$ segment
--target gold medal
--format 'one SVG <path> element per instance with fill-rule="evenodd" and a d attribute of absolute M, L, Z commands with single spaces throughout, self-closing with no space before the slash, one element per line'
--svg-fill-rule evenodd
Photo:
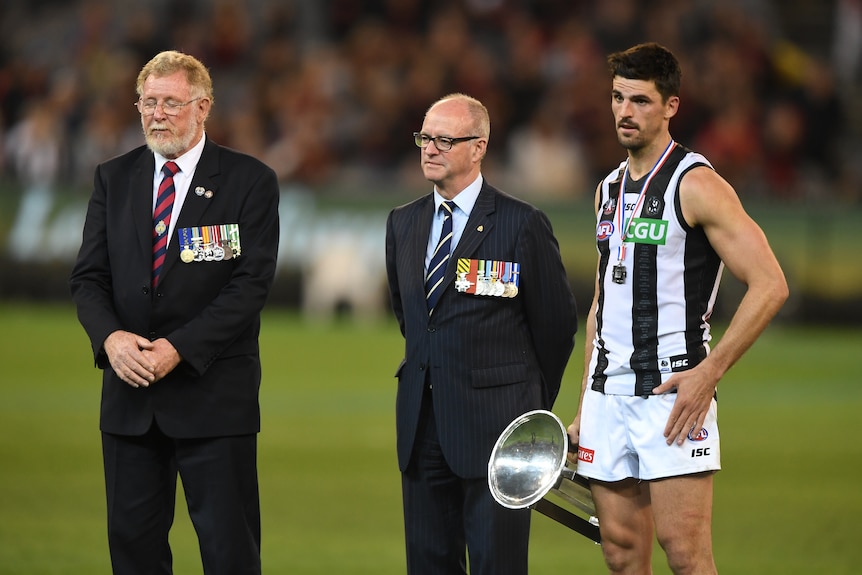
<path fill-rule="evenodd" d="M 191 249 L 186 247 L 181 251 L 180 256 L 181 261 L 185 263 L 191 263 L 195 258 L 195 252 Z"/>

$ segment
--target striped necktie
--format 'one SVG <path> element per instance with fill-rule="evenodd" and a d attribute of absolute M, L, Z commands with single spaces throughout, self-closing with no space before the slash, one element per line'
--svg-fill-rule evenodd
<path fill-rule="evenodd" d="M 440 207 L 444 215 L 440 239 L 429 264 L 426 279 L 426 297 L 430 316 L 444 289 L 443 280 L 450 256 L 453 231 L 452 212 L 456 205 L 453 201 L 444 201 Z"/>
<path fill-rule="evenodd" d="M 168 160 L 162 168 L 163 178 L 159 186 L 153 218 L 153 248 L 152 281 L 153 289 L 158 285 L 159 278 L 165 259 L 167 249 L 168 235 L 175 196 L 174 175 L 180 171 L 178 165 Z"/>

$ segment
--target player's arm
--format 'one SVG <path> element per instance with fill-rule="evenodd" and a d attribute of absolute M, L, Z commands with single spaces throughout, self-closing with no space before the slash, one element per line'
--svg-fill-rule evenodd
<path fill-rule="evenodd" d="M 678 394 L 676 404 L 669 418 L 665 432 L 668 442 L 682 442 L 690 430 L 698 434 L 719 380 L 730 367 L 749 349 L 781 307 L 788 296 L 788 287 L 782 270 L 762 230 L 746 212 L 732 187 L 714 171 L 706 167 L 697 167 L 685 175 L 680 186 L 680 196 L 683 215 L 689 225 L 703 228 L 711 244 L 731 274 L 748 287 L 724 335 L 705 360 L 694 369 L 679 373 L 655 389 L 653 393 L 664 393 L 676 387 Z"/>
<path fill-rule="evenodd" d="M 599 289 L 598 278 L 598 263 L 597 261 L 594 291 L 591 306 L 585 320 L 584 351 L 584 360 L 582 384 L 577 411 L 573 422 L 566 428 L 572 445 L 579 443 L 579 434 L 581 414 L 581 410 L 585 392 L 589 384 L 589 371 L 596 333 L 596 313 Z M 597 214 L 600 202 L 601 184 L 596 189 L 594 209 Z"/>

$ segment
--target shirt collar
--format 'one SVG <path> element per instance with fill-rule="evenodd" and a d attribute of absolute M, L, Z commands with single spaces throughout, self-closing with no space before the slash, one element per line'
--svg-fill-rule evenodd
<path fill-rule="evenodd" d="M 483 182 L 483 178 L 480 172 L 475 180 L 455 196 L 452 200 L 460 210 L 469 215 L 476 202 L 482 187 Z M 435 207 L 435 214 L 439 211 L 439 207 L 445 200 L 439 193 L 435 185 L 433 194 Z"/>
<path fill-rule="evenodd" d="M 193 172 L 202 154 L 206 139 L 205 132 L 196 144 L 184 154 L 173 160 L 179 167 L 182 174 L 188 175 Z M 160 154 L 154 152 L 155 162 L 155 174 L 160 174 L 163 167 L 168 160 Z"/>

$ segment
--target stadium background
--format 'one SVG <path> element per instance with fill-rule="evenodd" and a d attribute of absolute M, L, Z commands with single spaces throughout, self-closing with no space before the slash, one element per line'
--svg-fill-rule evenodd
<path fill-rule="evenodd" d="M 484 173 L 493 184 L 547 208 L 563 245 L 563 255 L 580 299 L 588 302 L 594 264 L 590 204 L 596 182 L 622 159 L 610 116 L 605 54 L 647 39 L 663 42 L 679 55 L 684 73 L 681 111 L 672 123 L 672 134 L 680 142 L 705 154 L 761 221 L 790 278 L 793 299 L 781 314 L 785 320 L 858 321 L 862 316 L 862 272 L 852 237 L 861 224 L 862 166 L 857 158 L 862 132 L 862 7 L 857 0 L 818 1 L 710 0 L 466 0 L 428 3 L 417 0 L 213 0 L 78 0 L 4 1 L 0 21 L 0 296 L 66 298 L 65 276 L 80 241 L 80 231 L 95 164 L 143 142 L 133 94 L 136 71 L 157 51 L 174 47 L 197 55 L 211 68 L 217 100 L 206 132 L 218 142 L 261 157 L 277 171 L 283 187 L 282 244 L 274 302 L 326 314 L 337 310 L 374 315 L 387 313 L 382 283 L 383 220 L 389 208 L 430 191 L 417 165 L 418 152 L 410 140 L 430 102 L 447 92 L 462 91 L 484 100 L 492 115 L 492 133 Z"/>
<path fill-rule="evenodd" d="M 858 414 L 862 399 L 855 356 L 862 341 L 862 272 L 855 235 L 862 227 L 862 105 L 862 2 L 858 0 L 466 0 L 435 2 L 416 0 L 5 0 L 0 12 L 0 366 L 0 573 L 106 573 L 97 426 L 98 391 L 84 336 L 71 311 L 66 281 L 78 244 L 95 163 L 142 143 L 133 83 L 140 67 L 158 50 L 176 48 L 199 56 L 212 70 L 216 103 L 206 131 L 216 141 L 256 155 L 276 169 L 282 185 L 280 268 L 264 326 L 264 430 L 261 447 L 266 566 L 287 573 L 396 573 L 403 571 L 392 412 L 400 339 L 388 313 L 383 281 L 383 226 L 388 209 L 430 191 L 420 172 L 411 136 L 434 98 L 459 90 L 484 100 L 493 118 L 485 176 L 498 187 L 543 206 L 551 217 L 581 308 L 589 301 L 595 262 L 591 200 L 596 181 L 623 158 L 612 129 L 605 55 L 640 41 L 656 40 L 675 50 L 684 68 L 682 106 L 671 127 L 676 140 L 707 155 L 763 226 L 788 276 L 793 296 L 765 338 L 728 377 L 735 388 L 723 394 L 728 452 L 717 495 L 717 545 L 720 564 L 730 573 L 856 573 L 862 558 L 855 518 L 862 509 L 855 482 L 861 469 Z M 537 573 L 580 565 L 556 550 L 566 544 L 597 571 L 597 553 L 582 540 L 538 521 L 533 555 Z M 196 572 L 193 536 L 181 509 L 177 518 L 177 572 Z M 556 409 L 562 419 L 571 418 L 581 360 L 576 350 Z M 743 287 L 726 275 L 716 316 L 718 330 L 731 312 Z M 809 388 L 830 392 L 810 397 Z"/>

